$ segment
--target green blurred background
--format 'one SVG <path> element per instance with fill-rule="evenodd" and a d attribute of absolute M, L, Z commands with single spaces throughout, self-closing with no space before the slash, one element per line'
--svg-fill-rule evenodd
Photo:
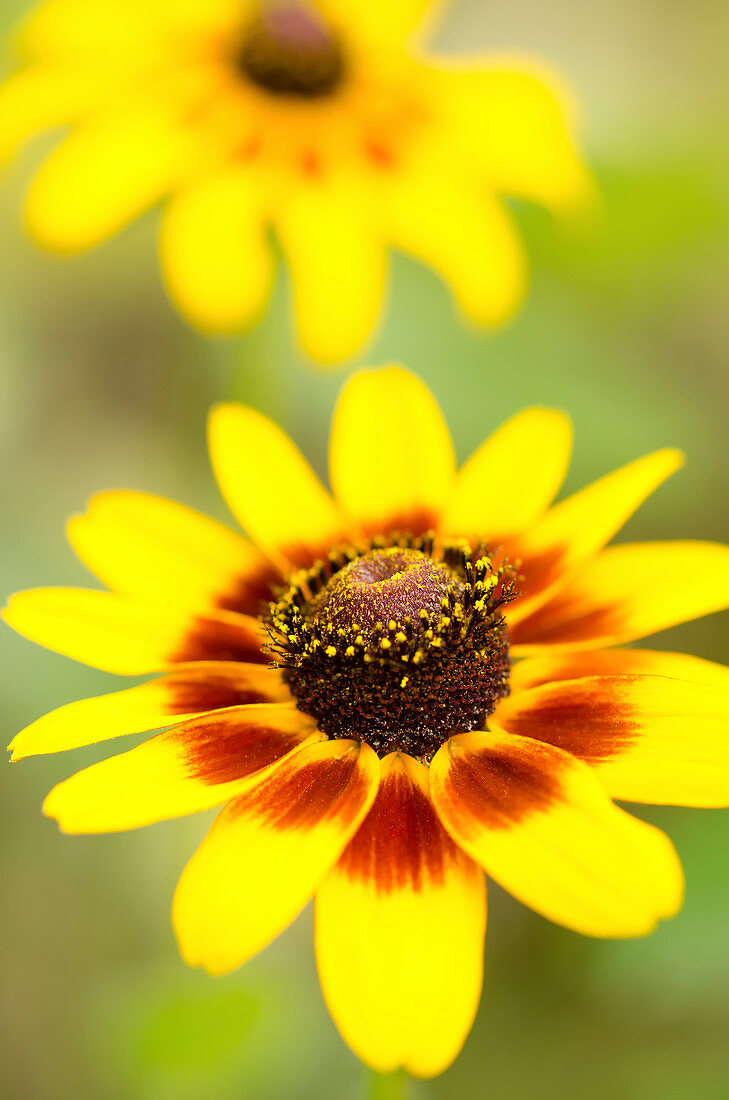
<path fill-rule="evenodd" d="M 454 4 L 437 40 L 446 48 L 542 54 L 570 78 L 581 104 L 581 133 L 604 195 L 603 219 L 589 230 L 556 226 L 538 210 L 518 208 L 534 267 L 530 301 L 511 327 L 490 336 L 461 325 L 442 284 L 417 265 L 397 259 L 384 329 L 362 361 L 403 360 L 430 383 L 450 420 L 461 459 L 513 410 L 532 402 L 565 407 L 577 425 L 570 489 L 658 445 L 675 444 L 689 452 L 690 464 L 628 524 L 626 538 L 729 537 L 727 448 L 729 245 L 729 7 L 724 0 L 595 0 L 585 5 L 566 0 L 463 0 Z M 0 1092 L 12 1099 L 287 1100 L 365 1097 L 368 1074 L 341 1043 L 321 1000 L 313 964 L 310 911 L 245 969 L 221 981 L 187 970 L 177 956 L 168 910 L 177 875 L 209 824 L 205 815 L 124 835 L 68 839 L 39 814 L 42 797 L 54 782 L 109 751 L 105 748 L 31 761 L 2 771 L 0 878 L 2 882 Z M 241 341 L 209 341 L 191 332 L 168 308 L 153 258 L 156 216 L 150 216 L 87 257 L 62 261 L 36 251 L 19 230 L 19 199 L 48 143 L 42 138 L 0 179 L 0 445 L 2 468 L 2 590 L 87 580 L 64 542 L 63 521 L 100 488 L 127 487 L 160 492 L 224 517 L 204 452 L 204 420 L 210 403 L 236 395 L 280 419 L 323 472 L 328 421 L 343 372 L 319 372 L 301 358 L 292 340 L 284 278 L 265 322 Z M 711 1100 L 729 1097 L 729 818 L 725 812 L 645 811 L 645 817 L 669 828 L 687 869 L 688 893 L 683 914 L 645 941 L 593 942 L 550 925 L 492 887 L 483 1006 L 460 1060 L 439 1081 L 412 1086 L 414 1098 L 690 1097 Z M 1 632 L 4 737 L 60 703 L 117 687 L 120 682 Z M 666 632 L 655 644 L 729 661 L 726 614 Z M 2 0 L 2 31 L 26 8 L 22 0 Z"/>

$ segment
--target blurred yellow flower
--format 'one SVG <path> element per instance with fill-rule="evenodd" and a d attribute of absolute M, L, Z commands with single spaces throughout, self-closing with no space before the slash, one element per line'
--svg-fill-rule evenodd
<path fill-rule="evenodd" d="M 74 128 L 39 171 L 27 200 L 27 224 L 37 240 L 50 249 L 70 253 L 96 245 L 156 203 L 166 198 L 160 245 L 166 283 L 177 306 L 196 326 L 211 332 L 233 332 L 251 324 L 266 306 L 275 274 L 275 254 L 268 234 L 273 230 L 291 270 L 298 330 L 305 349 L 316 359 L 334 362 L 355 352 L 373 331 L 386 291 L 388 246 L 399 248 L 433 267 L 447 281 L 466 316 L 481 325 L 498 325 L 516 309 L 525 290 L 525 263 L 518 236 L 501 196 L 517 196 L 560 210 L 581 204 L 589 190 L 588 177 L 572 146 L 569 99 L 552 77 L 527 62 L 483 58 L 455 60 L 430 56 L 420 46 L 423 18 L 434 5 L 420 0 L 47 0 L 21 29 L 20 44 L 27 65 L 0 88 L 0 158 L 10 155 L 29 135 L 54 126 Z"/>
<path fill-rule="evenodd" d="M 729 804 L 729 669 L 683 654 L 613 647 L 729 605 L 729 547 L 692 541 L 605 545 L 646 497 L 682 464 L 678 451 L 651 453 L 552 506 L 568 465 L 572 430 L 563 413 L 531 408 L 506 423 L 456 472 L 449 432 L 431 395 L 410 373 L 392 368 L 357 374 L 344 389 L 335 415 L 330 448 L 331 496 L 281 429 L 249 407 L 223 404 L 209 422 L 212 460 L 223 494 L 252 541 L 173 502 L 133 491 L 100 494 L 68 527 L 73 548 L 109 590 L 38 589 L 13 596 L 4 618 L 21 633 L 63 654 L 117 674 L 165 673 L 137 687 L 63 706 L 19 733 L 11 747 L 15 759 L 91 744 L 132 732 L 171 727 L 132 749 L 85 769 L 51 790 L 44 808 L 69 834 L 129 829 L 226 804 L 180 880 L 172 910 L 185 960 L 218 975 L 241 965 L 277 935 L 315 894 L 317 960 L 325 998 L 344 1038 L 363 1059 L 384 1072 L 402 1065 L 417 1076 L 435 1075 L 453 1061 L 471 1025 L 480 997 L 486 905 L 483 870 L 538 913 L 587 935 L 642 936 L 681 906 L 683 883 L 679 859 L 666 835 L 617 807 L 611 799 L 702 806 Z"/>

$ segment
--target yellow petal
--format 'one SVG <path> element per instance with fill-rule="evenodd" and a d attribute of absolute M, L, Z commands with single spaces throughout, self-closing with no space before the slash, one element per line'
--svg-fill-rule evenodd
<path fill-rule="evenodd" d="M 315 359 L 327 363 L 336 363 L 354 354 L 369 340 L 377 323 L 384 295 L 387 272 L 385 243 L 368 211 L 370 204 L 361 186 L 328 183 L 325 179 L 318 179 L 294 189 L 276 215 L 276 227 L 291 273 L 298 333 L 305 350 Z"/>
<path fill-rule="evenodd" d="M 217 975 L 234 969 L 260 950 L 294 919 L 342 851 L 372 804 L 379 780 L 379 760 L 366 743 L 334 740 L 307 744 L 246 789 L 245 795 L 227 805 L 181 876 L 173 903 L 173 922 L 184 960 Z"/>
<path fill-rule="evenodd" d="M 555 76 L 534 63 L 493 68 L 490 58 L 480 69 L 469 59 L 465 67 L 456 60 L 453 71 L 440 74 L 441 103 L 460 149 L 471 154 L 493 188 L 499 192 L 539 202 L 558 211 L 585 204 L 593 193 L 593 187 L 587 171 L 577 154 L 573 134 L 573 106 L 570 95 Z"/>
<path fill-rule="evenodd" d="M 628 464 L 579 491 L 552 508 L 534 528 L 515 540 L 510 554 L 521 561 L 526 583 L 522 587 L 525 594 L 509 608 L 508 619 L 513 623 L 521 620 L 567 581 L 571 570 L 602 548 L 624 524 L 649 495 L 684 463 L 682 452 L 670 448 L 654 452 Z"/>
<path fill-rule="evenodd" d="M 546 604 L 512 627 L 510 633 L 516 656 L 537 653 L 545 646 L 569 650 L 596 648 L 636 639 L 685 621 L 729 607 L 729 548 L 719 544 L 696 541 L 662 542 L 625 544 L 609 548 L 581 568 L 580 572 Z"/>
<path fill-rule="evenodd" d="M 300 452 L 286 434 L 272 420 L 244 405 L 224 404 L 213 409 L 209 421 L 209 442 L 212 464 L 223 495 L 235 516 L 261 550 L 286 571 L 289 564 L 308 564 L 317 557 L 324 556 L 331 544 L 343 541 L 344 533 L 342 520 L 334 502 Z"/>
<path fill-rule="evenodd" d="M 30 756 L 63 751 L 132 733 L 145 731 L 185 721 L 199 714 L 233 706 L 262 703 L 285 703 L 291 699 L 277 669 L 241 663 L 201 662 L 166 676 L 126 690 L 70 703 L 41 717 L 16 735 L 9 747 L 14 761 Z"/>
<path fill-rule="evenodd" d="M 142 12 L 142 19 L 146 14 L 148 28 L 154 19 L 154 27 L 174 35 L 179 34 L 184 42 L 189 42 L 189 35 L 200 34 L 212 35 L 223 32 L 234 33 L 239 30 L 241 20 L 245 20 L 256 8 L 256 0 L 155 0 L 154 9 L 150 14 L 150 5 L 141 0 L 134 0 Z"/>
<path fill-rule="evenodd" d="M 132 829 L 215 807 L 243 791 L 256 773 L 266 771 L 315 733 L 315 724 L 291 706 L 252 705 L 203 716 L 158 735 L 132 749 L 84 769 L 53 788 L 44 802 L 44 814 L 56 819 L 64 833 L 99 833 Z"/>
<path fill-rule="evenodd" d="M 18 593 L 12 597 L 2 616 L 11 627 L 38 644 L 102 670 L 124 675 L 139 675 L 163 670 L 177 663 L 207 660 L 224 660 L 263 663 L 269 659 L 260 651 L 266 635 L 257 620 L 231 612 L 208 611 L 197 614 L 170 605 L 156 604 L 107 592 L 68 588 L 41 588 Z"/>
<path fill-rule="evenodd" d="M 415 1076 L 428 1077 L 440 1073 L 455 1059 L 473 1022 L 480 995 L 486 910 L 483 872 L 448 838 L 429 800 L 427 767 L 409 758 L 394 753 L 382 762 L 382 783 L 371 811 L 316 894 L 316 951 L 322 989 L 329 1008 L 345 1040 L 362 1059 L 382 1073 L 402 1066 Z"/>
<path fill-rule="evenodd" d="M 729 691 L 729 667 L 688 654 L 640 649 L 610 649 L 583 652 L 549 654 L 545 656 L 529 658 L 517 663 L 511 673 L 510 682 L 512 694 L 555 681 L 575 679 L 590 676 L 651 674 L 704 684 Z"/>
<path fill-rule="evenodd" d="M 269 594 L 272 575 L 270 565 L 247 540 L 217 521 L 169 500 L 146 493 L 117 491 L 103 493 L 92 498 L 86 514 L 72 518 L 68 525 L 69 538 L 76 553 L 104 584 L 114 590 L 133 596 L 146 596 L 155 601 L 168 600 L 176 607 L 216 607 L 256 614 Z"/>
<path fill-rule="evenodd" d="M 445 0 L 399 0 L 395 3 L 390 0 L 318 0 L 318 5 L 336 25 L 341 25 L 357 41 L 361 36 L 368 42 L 386 47 L 400 47 L 417 32 L 418 39 L 425 33 L 445 5 Z"/>
<path fill-rule="evenodd" d="M 471 539 L 498 538 L 523 531 L 540 518 L 561 486 L 569 464 L 572 442 L 572 424 L 565 414 L 555 410 L 532 408 L 519 413 L 504 424 L 479 447 L 458 473 L 452 495 L 449 500 L 443 522 L 444 534 Z"/>
<path fill-rule="evenodd" d="M 729 727 L 729 683 L 722 689 L 658 675 L 596 676 L 547 684 L 513 695 L 500 703 L 488 724 L 511 734 L 539 739 L 573 754 L 590 764 L 611 796 L 623 800 L 665 804 L 701 806 L 729 806 L 729 749 L 726 738 Z"/>
<path fill-rule="evenodd" d="M 132 52 L 144 42 L 146 29 L 143 6 L 133 3 L 121 3 L 116 0 L 52 0 L 47 0 L 35 8 L 22 24 L 19 35 L 19 46 L 24 52 L 41 57 L 74 57 L 103 56 L 104 62 L 108 61 L 108 55 L 117 52 Z"/>
<path fill-rule="evenodd" d="M 498 882 L 522 902 L 552 920 L 588 935 L 612 937 L 636 936 L 651 932 L 659 919 L 673 916 L 683 901 L 683 876 L 675 851 L 664 833 L 616 808 L 589 767 L 560 749 L 526 738 L 494 733 L 467 733 L 452 738 L 437 753 L 431 765 L 431 794 L 440 818 L 456 842 Z"/>
<path fill-rule="evenodd" d="M 91 247 L 111 236 L 160 199 L 191 165 L 193 154 L 191 128 L 180 124 L 165 104 L 154 105 L 147 102 L 140 106 L 110 110 L 77 130 L 51 155 L 37 175 L 28 195 L 26 214 L 28 228 L 41 245 L 59 252 L 75 252 Z"/>
<path fill-rule="evenodd" d="M 248 170 L 236 168 L 215 176 L 178 194 L 167 207 L 162 227 L 161 254 L 164 273 L 173 301 L 190 321 L 203 330 L 214 332 L 234 332 L 253 323 L 262 312 L 270 295 L 275 269 L 273 253 L 266 232 L 262 207 L 262 181 Z"/>
<path fill-rule="evenodd" d="M 174 45 L 179 55 L 180 40 L 188 45 L 192 34 L 209 34 L 237 27 L 241 15 L 245 16 L 250 0 L 154 0 L 153 4 L 130 0 L 46 0 L 34 9 L 21 27 L 19 44 L 25 52 L 46 57 L 95 57 L 104 65 L 125 59 L 127 68 L 140 58 L 149 62 Z"/>
<path fill-rule="evenodd" d="M 511 316 L 522 302 L 526 289 L 526 266 L 522 247 L 511 216 L 500 202 L 483 189 L 476 188 L 472 182 L 454 174 L 452 144 L 445 134 L 439 158 L 424 157 L 402 164 L 392 176 L 383 211 L 387 236 L 394 246 L 430 266 L 445 280 L 466 318 L 479 325 L 493 326 L 501 324 Z"/>
<path fill-rule="evenodd" d="M 418 533 L 437 527 L 441 511 L 452 486 L 454 474 L 454 454 L 447 426 L 430 390 L 410 372 L 395 366 L 380 370 L 359 372 L 344 386 L 335 411 L 330 444 L 330 475 L 335 495 L 344 510 L 367 531 L 403 530 Z"/>
<path fill-rule="evenodd" d="M 0 163 L 12 157 L 23 143 L 42 131 L 69 124 L 74 121 L 90 107 L 99 91 L 101 82 L 94 72 L 78 72 L 68 68 L 39 67 L 17 73 L 0 85 Z"/>

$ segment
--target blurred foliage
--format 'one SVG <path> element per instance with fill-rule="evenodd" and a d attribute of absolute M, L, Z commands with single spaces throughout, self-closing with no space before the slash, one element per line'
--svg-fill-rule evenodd
<path fill-rule="evenodd" d="M 526 308 L 510 327 L 489 336 L 463 326 L 438 280 L 416 265 L 397 257 L 383 330 L 362 362 L 400 359 L 431 384 L 449 418 L 461 458 L 515 409 L 532 402 L 565 407 L 576 421 L 576 452 L 568 489 L 658 445 L 678 444 L 691 461 L 627 526 L 624 538 L 729 537 L 726 446 L 729 261 L 727 5 L 719 0 L 683 5 L 656 0 L 603 0 L 579 7 L 566 0 L 522 0 L 509 4 L 456 2 L 441 37 L 445 47 L 539 52 L 563 68 L 576 86 L 587 144 L 603 194 L 603 207 L 592 225 L 557 226 L 534 209 L 517 208 L 532 258 L 532 289 Z M 369 1077 L 337 1036 L 317 989 L 308 913 L 241 972 L 219 981 L 186 970 L 177 955 L 168 916 L 175 880 L 208 824 L 208 815 L 119 836 L 66 838 L 39 815 L 41 797 L 52 783 L 109 751 L 106 746 L 4 769 L 0 869 L 3 884 L 1 1092 L 14 1100 L 234 1100 L 303 1100 L 308 1097 L 365 1098 Z M 324 471 L 329 417 L 343 374 L 314 372 L 292 344 L 286 278 L 281 276 L 271 312 L 246 340 L 208 341 L 187 329 L 168 308 L 152 258 L 157 218 L 149 217 L 89 256 L 66 262 L 37 252 L 22 236 L 17 213 L 22 192 L 46 145 L 36 142 L 0 182 L 0 448 L 4 537 L 0 551 L 4 591 L 38 584 L 87 582 L 63 541 L 63 521 L 97 489 L 126 486 L 167 494 L 224 517 L 207 463 L 203 424 L 209 403 L 234 394 L 279 418 Z M 593 942 L 549 925 L 492 887 L 484 1004 L 462 1056 L 441 1080 L 412 1086 L 414 1100 L 456 1100 L 504 1093 L 514 1098 L 581 1096 L 721 1100 L 727 1095 L 729 820 L 722 811 L 657 811 L 643 815 L 671 831 L 687 870 L 688 890 L 684 912 L 645 941 Z M 117 681 L 1 633 L 5 740 L 38 714 L 72 699 L 113 689 Z M 665 633 L 655 643 L 729 662 L 726 613 Z M 5 25 L 25 6 L 14 0 L 0 5 Z"/>

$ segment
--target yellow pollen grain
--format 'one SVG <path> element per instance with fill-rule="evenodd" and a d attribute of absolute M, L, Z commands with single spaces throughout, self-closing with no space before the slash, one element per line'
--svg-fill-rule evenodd
<path fill-rule="evenodd" d="M 400 682 L 400 687 L 404 689 L 407 685 L 409 681 L 409 677 L 408 676 L 404 676 Z"/>
<path fill-rule="evenodd" d="M 387 650 L 387 649 L 391 648 L 391 643 L 387 638 L 382 638 L 379 644 L 381 649 Z"/>
<path fill-rule="evenodd" d="M 351 657 L 355 655 L 355 648 L 352 644 L 346 648 L 345 652 L 345 656 Z"/>
<path fill-rule="evenodd" d="M 330 657 L 334 657 L 336 655 L 337 651 L 335 646 L 330 645 L 325 648 L 325 654 Z"/>

